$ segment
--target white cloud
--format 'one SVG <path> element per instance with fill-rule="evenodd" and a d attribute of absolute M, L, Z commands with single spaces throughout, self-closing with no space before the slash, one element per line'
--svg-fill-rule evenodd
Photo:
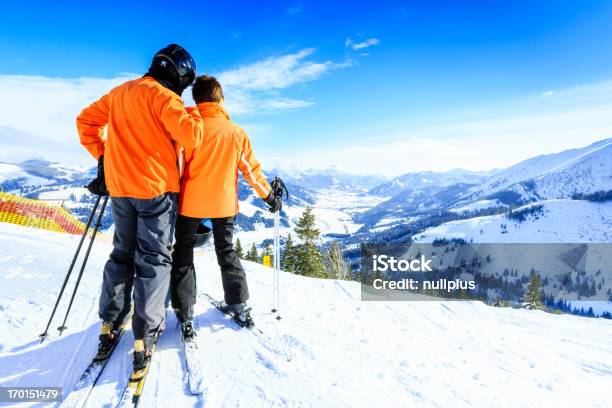
<path fill-rule="evenodd" d="M 330 61 L 316 62 L 306 59 L 316 51 L 312 48 L 307 48 L 294 53 L 270 57 L 260 61 L 215 74 L 223 86 L 227 105 L 230 111 L 237 114 L 252 113 L 260 111 L 266 112 L 307 107 L 313 102 L 274 96 L 275 91 L 288 88 L 294 85 L 315 80 L 332 70 L 350 66 L 351 62 L 337 63 Z"/>
<path fill-rule="evenodd" d="M 373 46 L 380 44 L 380 40 L 377 38 L 372 38 L 365 40 L 361 42 L 355 42 L 349 37 L 347 37 L 345 41 L 345 48 L 350 48 L 355 51 L 364 49 Z"/>
<path fill-rule="evenodd" d="M 329 61 L 319 63 L 305 60 L 305 58 L 313 54 L 314 48 L 306 48 L 295 53 L 272 57 L 234 69 L 222 72 L 217 75 L 223 86 L 230 88 L 232 87 L 247 90 L 259 90 L 282 89 L 298 83 L 310 81 L 316 79 L 335 66 L 335 64 Z"/>
<path fill-rule="evenodd" d="M 75 122 L 76 117 L 83 108 L 101 96 L 113 87 L 137 75 L 124 74 L 115 78 L 108 79 L 94 78 L 82 78 L 70 79 L 36 76 L 0 75 L 0 126 L 2 130 L 0 134 L 0 160 L 15 162 L 35 157 L 45 157 L 56 160 L 73 160 L 80 164 L 86 163 L 92 160 L 79 145 Z"/>
<path fill-rule="evenodd" d="M 545 97 L 553 95 L 556 92 L 552 90 L 548 90 L 550 91 L 547 91 L 541 94 Z"/>
<path fill-rule="evenodd" d="M 56 141 L 66 141 L 69 135 L 76 137 L 75 119 L 81 109 L 101 96 L 115 86 L 137 75 L 125 74 L 119 77 L 108 79 L 79 77 L 75 79 L 53 78 L 38 76 L 0 75 L 0 126 L 5 126 L 23 130 Z"/>
<path fill-rule="evenodd" d="M 82 164 L 90 162 L 90 158 L 79 145 L 74 119 L 82 109 L 117 85 L 139 75 L 126 73 L 118 75 L 114 78 L 53 78 L 40 76 L 0 75 L 0 133 L 0 161 L 20 161 L 36 155 L 37 150 L 44 157 L 56 160 L 72 159 Z M 219 79 L 224 87 L 226 103 L 231 114 L 265 113 L 309 107 L 314 101 L 297 99 L 283 95 L 284 90 L 294 85 L 318 79 L 329 71 L 350 65 L 350 63 L 339 64 L 330 61 L 316 62 L 309 59 L 314 53 L 314 49 L 308 48 L 297 52 L 268 58 L 248 65 L 217 73 Z M 186 103 L 193 104 L 189 90 L 183 94 Z"/>

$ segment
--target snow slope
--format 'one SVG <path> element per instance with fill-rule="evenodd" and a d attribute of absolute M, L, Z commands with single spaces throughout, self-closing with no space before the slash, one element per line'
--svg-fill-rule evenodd
<path fill-rule="evenodd" d="M 567 200 L 563 199 L 537 202 L 519 208 L 514 211 L 542 205 L 542 213 L 537 217 L 529 216 L 527 220 L 520 222 L 509 219 L 505 214 L 486 216 L 448 222 L 426 230 L 413 238 L 415 242 L 431 242 L 437 238 L 461 238 L 469 242 L 498 243 L 573 243 L 591 242 L 606 243 L 612 242 L 612 202 L 592 202 L 580 200 Z"/>
<path fill-rule="evenodd" d="M 475 186 L 466 192 L 466 200 L 474 199 L 505 190 L 513 191 L 521 195 L 524 199 L 540 199 L 569 198 L 575 193 L 591 193 L 596 191 L 612 189 L 612 139 L 605 139 L 585 147 L 567 150 L 554 154 L 538 156 L 521 162 L 515 165 L 496 172 L 481 185 Z"/>
<path fill-rule="evenodd" d="M 274 345 L 291 351 L 295 357 L 288 363 L 247 334 L 234 328 L 200 297 L 196 310 L 200 347 L 208 388 L 202 399 L 188 394 L 177 321 L 169 312 L 167 330 L 161 336 L 144 393 L 141 406 L 233 406 L 395 407 L 399 406 L 454 407 L 482 406 L 525 407 L 555 406 L 610 407 L 612 403 L 609 387 L 612 374 L 612 321 L 489 307 L 477 302 L 361 302 L 358 283 L 307 278 L 281 273 L 283 319 L 278 323 L 270 313 L 272 270 L 245 261 L 257 325 L 273 338 Z M 61 386 L 68 392 L 95 351 L 98 326 L 96 304 L 103 264 L 110 249 L 109 239 L 97 240 L 67 330 L 61 338 L 54 335 L 41 346 L 38 340 L 78 238 L 0 223 L 0 379 L 0 386 Z M 115 406 L 131 365 L 131 332 L 127 333 L 110 361 L 98 387 L 92 393 L 89 406 Z M 197 255 L 198 289 L 221 295 L 220 274 L 210 250 Z"/>
<path fill-rule="evenodd" d="M 456 207 L 449 209 L 450 212 L 454 212 L 460 214 L 465 213 L 469 213 L 475 211 L 499 207 L 508 207 L 502 203 L 498 200 L 479 200 L 474 202 L 467 205 Z"/>
<path fill-rule="evenodd" d="M 0 162 L 0 182 L 4 182 L 8 180 L 17 180 L 22 183 L 29 185 L 47 185 L 53 183 L 50 180 L 40 177 L 32 175 L 26 172 L 17 165 L 16 164 L 4 163 Z"/>

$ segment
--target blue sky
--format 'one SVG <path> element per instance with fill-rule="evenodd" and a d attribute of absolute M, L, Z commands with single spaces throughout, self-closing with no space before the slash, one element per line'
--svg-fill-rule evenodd
<path fill-rule="evenodd" d="M 20 82 L 33 89 L 16 97 L 23 105 L 12 103 L 10 109 L 26 109 L 29 94 L 32 104 L 40 103 L 35 87 L 49 91 L 43 129 L 16 122 L 19 112 L 0 113 L 0 126 L 63 142 L 77 101 L 91 100 L 107 86 L 146 70 L 153 52 L 172 41 L 183 45 L 194 55 L 199 72 L 218 74 L 225 86 L 231 115 L 251 133 L 256 148 L 269 163 L 324 167 L 336 164 L 350 171 L 397 173 L 428 168 L 443 170 L 449 167 L 485 168 L 503 166 L 526 157 L 609 137 L 612 126 L 601 112 L 612 100 L 609 82 L 612 78 L 612 3 L 607 1 L 493 1 L 251 2 L 159 2 L 106 2 L 104 6 L 74 2 L 13 2 L 3 6 L 0 23 L 0 90 L 19 93 Z M 392 153 L 394 165 L 382 166 L 363 164 L 373 147 L 379 154 Z M 568 118 L 568 112 L 579 112 L 577 120 L 559 127 L 541 123 L 544 117 Z M 508 151 L 511 137 L 533 141 L 533 134 L 542 135 L 542 141 Z M 458 158 L 468 145 L 480 150 L 483 158 Z M 496 123 L 523 123 L 522 127 L 496 132 Z M 55 131 L 53 118 L 61 122 Z M 558 128 L 574 130 L 561 134 Z M 408 164 L 396 164 L 405 157 Z"/>

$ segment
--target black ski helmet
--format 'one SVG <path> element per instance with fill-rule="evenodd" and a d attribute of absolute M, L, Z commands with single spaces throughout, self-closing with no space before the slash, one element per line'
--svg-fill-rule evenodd
<path fill-rule="evenodd" d="M 176 44 L 171 44 L 166 47 L 158 51 L 153 58 L 151 65 L 147 74 L 151 76 L 180 96 L 184 90 L 188 86 L 195 80 L 196 65 L 191 55 L 182 47 Z"/>
<path fill-rule="evenodd" d="M 205 245 L 210 239 L 212 235 L 212 228 L 210 227 L 202 221 L 198 226 L 195 236 L 195 243 L 194 247 L 201 247 Z"/>

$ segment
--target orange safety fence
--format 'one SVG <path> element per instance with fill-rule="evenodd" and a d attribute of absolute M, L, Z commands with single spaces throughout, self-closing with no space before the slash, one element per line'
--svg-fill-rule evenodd
<path fill-rule="evenodd" d="M 85 225 L 64 208 L 62 206 L 50 204 L 42 201 L 25 198 L 6 193 L 0 192 L 0 222 L 4 222 L 33 227 L 53 231 L 81 235 L 84 231 Z"/>

